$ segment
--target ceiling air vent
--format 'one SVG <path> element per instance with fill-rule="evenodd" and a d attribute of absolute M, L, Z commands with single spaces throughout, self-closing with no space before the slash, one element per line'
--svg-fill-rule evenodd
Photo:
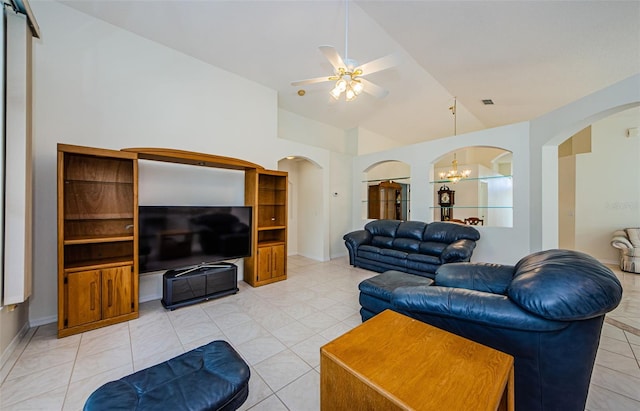
<path fill-rule="evenodd" d="M 494 103 L 492 99 L 483 99 L 482 102 L 485 105 L 493 105 Z"/>

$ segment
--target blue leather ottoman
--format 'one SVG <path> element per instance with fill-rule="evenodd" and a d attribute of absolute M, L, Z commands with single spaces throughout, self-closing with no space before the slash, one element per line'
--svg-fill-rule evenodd
<path fill-rule="evenodd" d="M 84 407 L 84 411 L 113 410 L 222 410 L 226 411 L 237 410 L 245 401 L 248 395 L 249 368 L 236 351 L 225 341 L 214 341 L 208 344 L 183 354 L 167 361 L 106 384 L 94 391 L 87 400 Z"/>
<path fill-rule="evenodd" d="M 391 270 L 362 281 L 359 285 L 360 294 L 359 299 L 361 307 L 360 313 L 363 322 L 387 309 L 393 309 L 391 305 L 391 297 L 394 290 L 399 287 L 424 286 L 428 286 L 432 285 L 434 281 L 430 278 L 398 271 Z"/>

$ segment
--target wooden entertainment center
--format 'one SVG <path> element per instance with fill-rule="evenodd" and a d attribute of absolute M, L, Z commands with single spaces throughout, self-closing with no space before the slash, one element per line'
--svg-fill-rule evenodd
<path fill-rule="evenodd" d="M 259 165 L 238 159 L 180 150 L 156 148 L 129 148 L 118 151 L 62 144 L 58 145 L 58 336 L 62 337 L 137 318 L 138 311 L 138 159 L 151 160 L 199 166 L 245 171 L 245 205 L 252 206 L 252 255 L 245 258 L 244 281 L 255 287 L 286 279 L 287 221 L 287 200 L 288 176 L 286 172 L 265 169 Z"/>

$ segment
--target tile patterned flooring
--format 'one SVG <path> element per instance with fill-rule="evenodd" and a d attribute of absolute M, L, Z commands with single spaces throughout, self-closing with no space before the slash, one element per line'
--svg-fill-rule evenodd
<path fill-rule="evenodd" d="M 322 263 L 297 256 L 289 257 L 289 277 L 287 281 L 253 289 L 241 281 L 239 294 L 171 311 L 165 310 L 158 300 L 140 304 L 140 319 L 60 339 L 56 338 L 56 324 L 50 324 L 31 329 L 0 371 L 0 407 L 3 411 L 16 410 L 81 410 L 87 396 L 100 385 L 170 358 L 215 339 L 225 339 L 231 343 L 251 367 L 250 394 L 241 410 L 266 411 L 290 410 L 310 411 L 319 409 L 319 347 L 360 323 L 357 284 L 375 273 L 349 267 L 346 257 Z M 640 410 L 640 275 L 624 273 L 612 266 L 624 285 L 624 297 L 619 307 L 608 315 L 604 325 L 587 405 L 589 411 L 610 410 Z"/>

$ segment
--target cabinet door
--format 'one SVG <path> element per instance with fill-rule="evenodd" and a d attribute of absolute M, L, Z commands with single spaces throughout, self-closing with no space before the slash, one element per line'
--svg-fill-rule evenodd
<path fill-rule="evenodd" d="M 276 245 L 271 247 L 272 251 L 271 262 L 271 273 L 272 277 L 279 277 L 285 275 L 285 245 Z"/>
<path fill-rule="evenodd" d="M 271 247 L 258 247 L 257 256 L 257 280 L 261 281 L 272 278 L 272 256 Z"/>
<path fill-rule="evenodd" d="M 101 275 L 99 270 L 91 270 L 67 274 L 66 289 L 65 293 L 67 301 L 66 314 L 67 312 L 67 327 L 71 327 L 97 321 L 101 319 L 101 308 L 100 295 L 101 291 L 100 282 Z"/>
<path fill-rule="evenodd" d="M 133 312 L 132 305 L 132 266 L 123 266 L 114 268 L 106 269 L 101 270 L 102 276 L 102 318 L 104 319 L 126 314 Z"/>

